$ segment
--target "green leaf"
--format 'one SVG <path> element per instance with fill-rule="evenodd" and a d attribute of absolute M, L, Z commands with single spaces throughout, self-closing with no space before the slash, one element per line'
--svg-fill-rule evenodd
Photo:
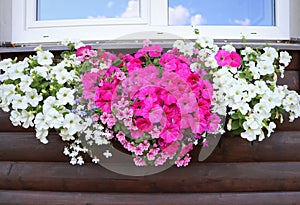
<path fill-rule="evenodd" d="M 234 130 L 236 130 L 240 128 L 239 120 L 233 120 L 231 125 L 231 129 Z"/>
<path fill-rule="evenodd" d="M 121 65 L 122 61 L 123 60 L 119 59 L 117 60 L 113 63 L 114 64 L 112 65 L 117 67 Z"/>
<path fill-rule="evenodd" d="M 240 118 L 238 113 L 236 111 L 235 113 L 231 115 L 231 118 L 234 120 L 236 120 Z"/>

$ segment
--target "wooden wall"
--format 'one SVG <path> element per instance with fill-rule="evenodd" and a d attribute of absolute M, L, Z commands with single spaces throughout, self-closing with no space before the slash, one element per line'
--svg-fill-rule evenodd
<path fill-rule="evenodd" d="M 26 130 L 19 127 L 12 127 L 7 114 L 0 111 L 0 204 L 65 204 L 147 204 L 210 204 L 214 205 L 241 204 L 253 205 L 264 204 L 270 204 L 274 205 L 289 204 L 293 205 L 300 204 L 300 119 L 293 123 L 288 123 L 287 117 L 284 124 L 278 126 L 275 134 L 270 138 L 260 143 L 251 143 L 238 137 L 223 136 L 219 144 L 209 158 L 203 162 L 193 161 L 187 168 L 179 168 L 173 167 L 161 173 L 149 176 L 139 177 L 126 176 L 117 174 L 92 163 L 88 163 L 83 166 L 73 166 L 69 164 L 69 158 L 63 155 L 64 144 L 54 132 L 48 137 L 50 144 L 44 145 L 38 142 L 32 130 Z M 293 60 L 286 73 L 286 78 L 280 82 L 289 85 L 290 89 L 300 90 L 299 80 L 300 76 L 300 47 L 299 50 L 290 50 Z M 1 56 L 3 58 L 17 55 L 8 53 Z M 196 159 L 198 150 L 193 153 Z"/>

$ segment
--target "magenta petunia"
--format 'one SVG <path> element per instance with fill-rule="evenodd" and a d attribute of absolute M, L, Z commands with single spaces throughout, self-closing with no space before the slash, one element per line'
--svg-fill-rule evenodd
<path fill-rule="evenodd" d="M 138 118 L 137 120 L 136 118 L 135 124 L 136 122 L 136 126 L 139 127 L 137 128 L 143 131 L 151 130 L 150 129 L 152 124 L 150 120 L 147 118 Z"/>
<path fill-rule="evenodd" d="M 232 67 L 240 67 L 241 65 L 242 59 L 240 55 L 236 52 L 234 52 L 234 51 L 230 53 L 231 62 L 230 65 Z"/>
<path fill-rule="evenodd" d="M 230 65 L 230 64 L 232 60 L 230 54 L 231 53 L 225 50 L 219 50 L 215 56 L 215 58 L 219 66 L 226 66 Z"/>

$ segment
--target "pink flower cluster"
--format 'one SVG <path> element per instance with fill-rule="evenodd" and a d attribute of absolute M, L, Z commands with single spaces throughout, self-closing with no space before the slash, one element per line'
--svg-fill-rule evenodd
<path fill-rule="evenodd" d="M 114 135 L 126 150 L 132 152 L 135 164 L 139 166 L 153 165 L 157 166 L 165 164 L 168 160 L 179 166 L 187 166 L 191 158 L 188 153 L 193 149 L 193 140 L 204 132 L 213 132 L 217 130 L 220 119 L 210 111 L 213 92 L 213 87 L 209 80 L 204 79 L 205 71 L 192 72 L 190 68 L 190 61 L 174 49 L 166 53 L 162 52 L 162 47 L 158 45 L 151 45 L 147 44 L 134 55 L 127 54 L 119 57 L 107 52 L 102 52 L 95 55 L 89 47 L 81 47 L 76 54 L 80 60 L 88 61 L 93 68 L 99 68 L 98 70 L 84 73 L 82 77 L 83 91 L 83 98 L 89 101 L 89 108 L 96 107 L 93 119 L 106 126 L 110 131 L 114 130 Z M 104 62 L 108 66 L 104 69 L 99 65 Z M 230 54 L 233 63 L 234 54 Z"/>

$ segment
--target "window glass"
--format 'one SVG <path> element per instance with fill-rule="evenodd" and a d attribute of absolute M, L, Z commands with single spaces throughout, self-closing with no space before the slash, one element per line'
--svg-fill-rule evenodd
<path fill-rule="evenodd" d="M 211 1 L 207 0 L 169 0 L 169 25 L 209 25 L 236 26 L 275 26 L 275 4 L 274 0 L 215 0 Z"/>
<path fill-rule="evenodd" d="M 140 17 L 140 0 L 90 0 L 86 1 L 72 0 L 37 0 L 37 21 L 50 20 L 56 20 L 79 19 L 91 19 L 114 18 L 133 18 Z"/>

